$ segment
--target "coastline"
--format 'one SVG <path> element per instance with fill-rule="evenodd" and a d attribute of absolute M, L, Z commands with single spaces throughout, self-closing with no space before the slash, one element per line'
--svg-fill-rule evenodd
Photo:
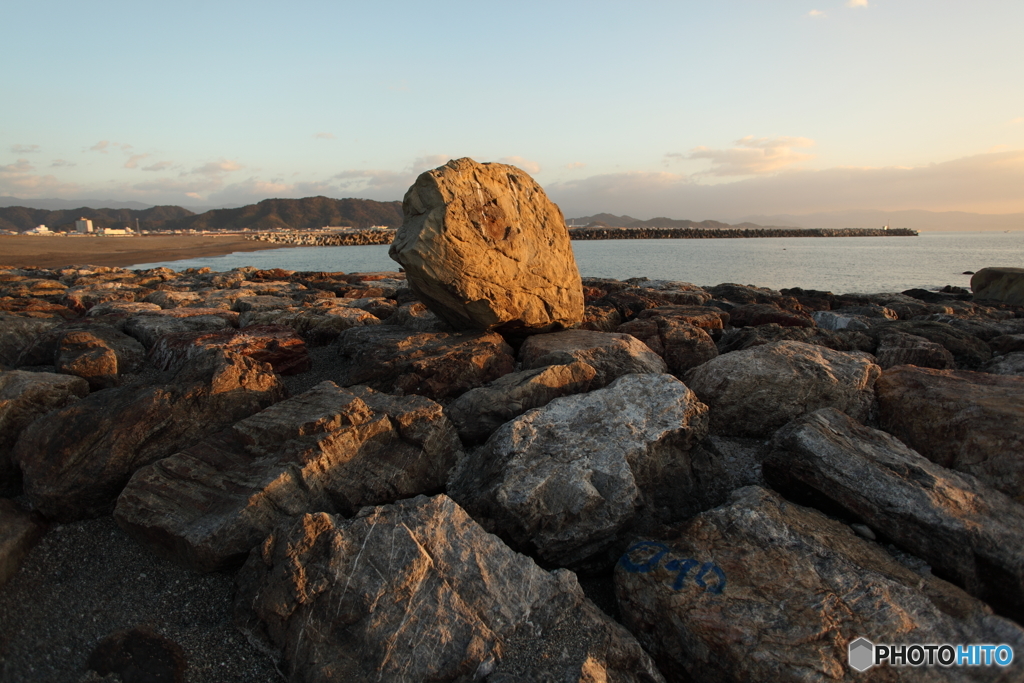
<path fill-rule="evenodd" d="M 238 235 L 222 236 L 201 236 L 185 235 L 122 237 L 62 236 L 36 236 L 15 235 L 0 237 L 0 266 L 19 267 L 59 268 L 74 265 L 87 265 L 114 267 L 126 267 L 139 263 L 182 260 L 192 258 L 226 255 L 235 252 L 261 251 L 270 248 L 282 248 L 301 245 L 281 245 L 269 248 L 265 242 L 250 240 Z"/>

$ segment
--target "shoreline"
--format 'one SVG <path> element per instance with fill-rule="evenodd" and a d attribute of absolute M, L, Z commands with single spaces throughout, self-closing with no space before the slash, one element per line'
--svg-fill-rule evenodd
<path fill-rule="evenodd" d="M 80 265 L 115 267 L 126 267 L 141 263 L 172 261 L 213 256 L 221 256 L 236 252 L 262 251 L 270 248 L 286 248 L 299 245 L 282 245 L 271 247 L 264 242 L 250 240 L 240 236 L 161 236 L 116 237 L 68 236 L 36 236 L 15 235 L 0 237 L 0 266 L 23 268 L 29 267 L 58 268 Z"/>

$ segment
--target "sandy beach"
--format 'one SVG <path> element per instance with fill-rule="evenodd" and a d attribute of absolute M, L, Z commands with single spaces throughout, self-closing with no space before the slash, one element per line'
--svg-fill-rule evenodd
<path fill-rule="evenodd" d="M 238 235 L 222 236 L 203 236 L 181 235 L 126 237 L 80 236 L 35 236 L 13 235 L 0 237 L 0 266 L 58 268 L 73 265 L 85 265 L 126 267 L 134 264 L 221 255 L 242 251 L 254 251 L 287 246 L 247 240 Z"/>

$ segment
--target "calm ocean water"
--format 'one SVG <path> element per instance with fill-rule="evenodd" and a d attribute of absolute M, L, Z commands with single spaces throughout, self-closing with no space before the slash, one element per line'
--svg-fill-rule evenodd
<path fill-rule="evenodd" d="M 900 291 L 912 288 L 936 289 L 946 285 L 969 287 L 970 276 L 962 273 L 990 266 L 1024 267 L 1024 231 L 1004 232 L 925 232 L 917 237 L 783 238 L 756 238 L 742 239 L 573 241 L 573 249 L 582 276 L 623 279 L 644 276 L 653 279 L 681 280 L 702 286 L 731 282 L 781 289 L 796 286 L 839 293 Z M 397 265 L 387 257 L 387 246 L 358 246 L 350 247 L 308 247 L 275 249 L 177 261 L 139 264 L 132 268 L 170 267 L 176 270 L 192 267 L 207 267 L 220 272 L 243 266 L 294 270 L 358 272 L 397 270 Z"/>

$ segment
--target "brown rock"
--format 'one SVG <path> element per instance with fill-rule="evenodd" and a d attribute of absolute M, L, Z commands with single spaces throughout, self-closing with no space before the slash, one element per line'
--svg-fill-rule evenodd
<path fill-rule="evenodd" d="M 85 378 L 93 390 L 108 388 L 120 385 L 120 374 L 135 372 L 141 367 L 145 359 L 146 349 L 133 338 L 111 327 L 96 325 L 88 329 L 70 330 L 63 334 L 57 347 L 54 364 L 59 372 Z"/>
<path fill-rule="evenodd" d="M 733 326 L 738 327 L 758 326 L 765 324 L 777 324 L 784 327 L 803 327 L 807 328 L 814 327 L 815 323 L 810 316 L 786 311 L 774 304 L 751 303 L 734 307 L 729 311 L 730 321 Z"/>
<path fill-rule="evenodd" d="M 689 371 L 684 381 L 710 409 L 711 430 L 713 434 L 752 437 L 767 436 L 795 417 L 825 407 L 835 407 L 860 420 L 867 420 L 874 411 L 874 384 L 881 371 L 866 354 L 843 353 L 820 346 L 790 341 L 780 341 L 722 355 Z"/>
<path fill-rule="evenodd" d="M 704 363 L 719 355 L 715 343 L 707 332 L 702 328 L 674 318 L 658 317 L 648 317 L 643 319 L 639 318 L 619 326 L 616 332 L 629 334 L 644 342 L 650 349 L 661 356 L 665 361 L 669 372 L 680 376 L 688 370 Z M 721 318 L 714 317 L 721 325 Z"/>
<path fill-rule="evenodd" d="M 929 459 L 945 467 L 972 474 L 990 486 L 1024 502 L 1024 400 L 1024 378 L 966 371 L 936 370 L 905 366 L 898 366 L 885 371 L 876 384 L 880 426 Z"/>
<path fill-rule="evenodd" d="M 22 471 L 25 491 L 35 508 L 50 518 L 72 520 L 109 514 L 115 500 L 135 470 L 186 447 L 283 398 L 285 389 L 269 366 L 235 354 L 214 350 L 193 360 L 180 371 L 169 385 L 122 387 L 94 393 L 35 422 L 25 429 L 14 447 L 13 458 Z"/>
<path fill-rule="evenodd" d="M 336 380 L 342 387 L 363 384 L 387 393 L 418 394 L 434 399 L 453 398 L 472 388 L 483 385 L 513 370 L 515 363 L 511 349 L 497 333 L 468 333 L 454 334 L 435 332 L 417 333 L 391 324 L 347 329 L 337 340 L 341 371 Z"/>
<path fill-rule="evenodd" d="M 571 571 L 546 572 L 487 533 L 445 495 L 430 498 L 421 497 L 363 511 L 351 521 L 325 514 L 307 515 L 291 527 L 281 528 L 252 554 L 237 579 L 236 623 L 250 637 L 279 655 L 295 678 L 308 682 L 390 680 L 449 682 L 493 681 L 601 681 L 657 683 L 664 680 L 632 636 L 588 601 Z"/>
<path fill-rule="evenodd" d="M 583 319 L 582 285 L 561 211 L 548 199 L 538 184 L 520 169 L 499 163 L 481 164 L 464 157 L 421 175 L 407 193 L 403 202 L 404 220 L 388 253 L 405 268 L 410 289 L 440 317 L 457 329 L 494 329 L 544 331 L 574 325 Z"/>
<path fill-rule="evenodd" d="M 230 430 L 137 471 L 118 499 L 115 516 L 120 526 L 156 550 L 197 571 L 211 571 L 238 563 L 278 525 L 294 515 L 320 511 L 352 516 L 364 505 L 376 505 L 441 490 L 460 452 L 459 440 L 439 405 L 421 396 L 394 397 L 360 386 L 349 392 L 325 381 L 308 392 L 276 404 L 233 425 Z"/>
<path fill-rule="evenodd" d="M 629 334 L 609 333 L 590 330 L 569 330 L 561 332 L 533 336 L 527 339 L 520 348 L 519 358 L 525 370 L 551 365 L 566 365 L 580 360 L 592 366 L 597 372 L 594 387 L 605 386 L 616 378 L 628 373 L 665 373 L 668 369 L 663 359 L 639 340 Z"/>
<path fill-rule="evenodd" d="M 261 363 L 269 363 L 278 374 L 286 375 L 297 374 L 308 370 L 311 364 L 305 343 L 292 328 L 278 325 L 256 325 L 238 329 L 228 329 L 212 332 L 167 334 L 160 338 L 149 352 L 153 363 L 162 370 L 178 370 L 190 360 L 204 353 L 209 349 L 221 349 L 250 357 Z"/>
<path fill-rule="evenodd" d="M 736 489 L 729 504 L 701 514 L 661 537 L 640 537 L 621 558 L 615 570 L 616 594 L 624 623 L 652 655 L 668 679 L 678 681 L 763 681 L 784 682 L 857 680 L 886 681 L 1014 681 L 1020 672 L 996 667 L 876 667 L 859 677 L 848 668 L 848 645 L 861 636 L 875 643 L 1007 643 L 1017 652 L 1024 644 L 1024 630 L 1011 621 L 992 615 L 987 606 L 946 582 L 916 573 L 899 564 L 878 545 L 857 537 L 849 528 L 814 510 L 789 503 L 770 491 L 754 486 Z"/>
<path fill-rule="evenodd" d="M 30 363 L 23 363 L 21 359 L 24 352 L 35 342 L 36 338 L 43 335 L 60 324 L 60 319 L 38 318 L 25 317 L 7 313 L 0 313 L 0 365 L 11 367 Z"/>

